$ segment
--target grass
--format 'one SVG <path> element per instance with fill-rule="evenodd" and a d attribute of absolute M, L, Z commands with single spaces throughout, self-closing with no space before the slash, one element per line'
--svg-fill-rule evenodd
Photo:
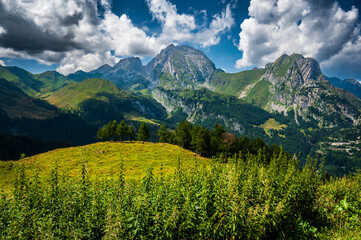
<path fill-rule="evenodd" d="M 254 104 L 262 108 L 266 108 L 265 107 L 269 101 L 271 96 L 269 91 L 271 83 L 268 81 L 264 79 L 262 79 L 262 80 L 256 83 L 253 87 L 247 94 L 246 98 L 245 98 L 247 102 Z"/>
<path fill-rule="evenodd" d="M 287 128 L 287 125 L 278 123 L 274 118 L 270 118 L 263 124 L 259 126 L 260 128 L 264 129 L 265 133 L 269 136 L 271 137 L 270 132 L 271 129 L 277 130 L 281 130 L 282 129 Z M 280 135 L 281 137 L 285 137 L 284 135 Z"/>
<path fill-rule="evenodd" d="M 154 121 L 156 120 L 153 120 L 145 118 L 138 113 L 133 111 L 129 112 L 125 112 L 124 114 L 124 118 L 127 120 L 143 122 L 155 125 L 161 125 L 158 123 Z"/>
<path fill-rule="evenodd" d="M 25 164 L 28 176 L 34 174 L 37 168 L 39 169 L 39 175 L 41 179 L 45 179 L 54 167 L 57 161 L 59 168 L 59 172 L 71 177 L 76 177 L 81 175 L 81 171 L 83 160 L 87 163 L 88 173 L 90 178 L 102 179 L 109 178 L 116 175 L 119 171 L 121 160 L 123 160 L 125 179 L 138 179 L 142 178 L 148 167 L 152 165 L 154 169 L 154 174 L 159 174 L 161 171 L 161 163 L 163 170 L 163 174 L 166 175 L 174 172 L 178 163 L 178 157 L 181 161 L 183 166 L 193 166 L 197 160 L 199 163 L 208 161 L 209 159 L 201 157 L 192 152 L 170 144 L 161 143 L 121 142 L 101 142 L 88 145 L 54 150 L 49 152 L 25 158 L 19 161 L 14 161 L 0 162 L 0 190 L 9 191 L 12 187 L 16 172 L 16 169 L 19 164 Z"/>
<path fill-rule="evenodd" d="M 237 73 L 228 73 L 220 72 L 216 73 L 214 79 L 214 83 L 213 83 L 216 87 L 216 91 L 222 93 L 236 96 L 249 85 L 253 83 L 259 79 L 265 72 L 265 70 L 253 69 L 255 70 L 250 70 Z"/>
<path fill-rule="evenodd" d="M 118 89 L 115 84 L 109 81 L 101 79 L 87 79 L 82 82 L 76 83 L 71 84 L 61 89 L 45 99 L 50 103 L 60 108 L 65 109 L 77 109 L 80 104 L 90 99 L 96 99 L 100 101 L 109 102 L 108 97 L 104 96 L 104 94 L 109 94 L 113 96 L 124 93 Z"/>

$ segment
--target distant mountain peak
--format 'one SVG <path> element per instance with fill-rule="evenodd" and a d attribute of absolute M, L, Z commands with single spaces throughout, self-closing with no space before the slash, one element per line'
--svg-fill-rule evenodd
<path fill-rule="evenodd" d="M 123 68 L 129 69 L 131 68 L 139 72 L 144 72 L 144 67 L 140 58 L 138 57 L 130 57 L 128 58 L 124 58 L 119 61 L 115 66 L 114 64 L 114 69 L 118 69 Z"/>
<path fill-rule="evenodd" d="M 155 86 L 161 85 L 172 88 L 183 88 L 196 87 L 199 85 L 207 85 L 211 80 L 217 70 L 214 64 L 203 52 L 186 45 L 176 46 L 172 44 L 160 52 L 153 60 L 146 65 L 146 72 Z"/>

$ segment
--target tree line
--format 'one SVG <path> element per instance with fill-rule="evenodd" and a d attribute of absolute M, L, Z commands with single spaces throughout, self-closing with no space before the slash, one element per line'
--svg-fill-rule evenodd
<path fill-rule="evenodd" d="M 265 156 L 265 161 L 269 161 L 274 154 L 278 154 L 282 148 L 276 145 L 270 147 L 260 138 L 249 138 L 246 136 L 237 137 L 235 134 L 227 132 L 223 126 L 217 123 L 212 130 L 206 128 L 199 125 L 194 125 L 187 121 L 183 121 L 178 124 L 177 128 L 173 131 L 167 128 L 165 124 L 162 125 L 158 131 L 159 142 L 175 144 L 187 149 L 194 151 L 199 154 L 206 157 L 217 157 L 221 159 L 226 160 L 231 157 L 236 156 L 244 157 L 248 154 L 253 154 L 257 155 L 261 150 Z"/>
<path fill-rule="evenodd" d="M 140 126 L 136 135 L 136 131 L 133 125 L 128 126 L 123 120 L 118 124 L 116 120 L 112 121 L 111 121 L 106 125 L 98 130 L 97 135 L 98 138 L 104 140 L 116 141 L 117 140 L 124 141 L 128 139 L 131 142 L 135 140 L 138 140 L 143 142 L 143 144 L 145 140 L 149 139 L 150 135 L 150 132 L 148 127 L 146 123 L 143 122 Z"/>
<path fill-rule="evenodd" d="M 168 143 L 178 145 L 183 148 L 191 150 L 205 157 L 217 157 L 226 160 L 231 157 L 235 156 L 246 156 L 248 153 L 253 154 L 258 154 L 260 150 L 266 156 L 264 161 L 269 161 L 274 154 L 278 154 L 282 148 L 276 145 L 270 147 L 260 138 L 249 138 L 245 136 L 238 137 L 234 134 L 226 132 L 225 128 L 221 124 L 216 124 L 212 130 L 210 130 L 199 125 L 195 125 L 187 121 L 181 121 L 175 130 L 169 129 L 164 123 L 158 130 L 157 136 L 160 143 Z M 136 135 L 135 129 L 133 125 L 128 126 L 123 120 L 118 124 L 116 120 L 110 122 L 105 126 L 99 129 L 97 135 L 98 139 L 114 141 L 118 140 L 122 141 L 127 140 L 133 141 L 135 140 L 144 141 L 150 138 L 150 132 L 146 123 L 142 123 L 139 128 Z"/>

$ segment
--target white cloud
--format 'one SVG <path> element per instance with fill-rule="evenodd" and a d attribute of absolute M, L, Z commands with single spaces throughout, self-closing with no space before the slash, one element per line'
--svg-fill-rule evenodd
<path fill-rule="evenodd" d="M 99 53 L 91 53 L 85 54 L 81 51 L 73 51 L 68 53 L 67 53 L 65 57 L 61 60 L 60 65 L 60 67 L 56 70 L 63 74 L 70 73 L 80 70 L 87 71 L 95 70 L 94 69 L 104 64 L 114 65 L 119 59 L 111 55 L 110 51 L 103 53 L 105 54 Z"/>
<path fill-rule="evenodd" d="M 160 36 L 160 40 L 164 42 L 175 41 L 185 41 L 189 40 L 192 36 L 192 31 L 196 29 L 195 19 L 194 16 L 186 14 L 178 14 L 176 6 L 165 0 L 146 0 L 148 4 L 151 13 L 154 19 L 158 20 L 162 25 L 162 33 Z"/>
<path fill-rule="evenodd" d="M 294 0 L 251 0 L 249 11 L 250 18 L 244 20 L 241 26 L 240 39 L 238 47 L 243 53 L 243 57 L 236 62 L 236 68 L 243 68 L 250 67 L 255 65 L 262 66 L 269 62 L 273 61 L 278 57 L 283 54 L 299 53 L 309 57 L 313 57 L 322 63 L 327 61 L 344 52 L 352 47 L 354 49 L 355 40 L 360 33 L 355 31 L 355 27 L 358 22 L 358 10 L 354 7 L 349 11 L 342 10 L 338 3 L 325 0 L 316 1 L 306 0 L 292 1 Z M 336 63 L 336 60 L 328 62 Z"/>
<path fill-rule="evenodd" d="M 230 4 L 219 14 L 215 14 L 209 26 L 205 23 L 198 25 L 196 25 L 194 16 L 186 14 L 178 14 L 176 6 L 165 0 L 147 0 L 150 12 L 152 13 L 154 19 L 158 20 L 162 25 L 162 31 L 157 40 L 159 42 L 164 46 L 174 42 L 192 42 L 200 45 L 203 47 L 207 47 L 218 44 L 220 40 L 220 35 L 231 28 L 234 24 L 234 20 L 232 14 Z M 200 13 L 206 17 L 206 11 L 200 11 Z"/>
<path fill-rule="evenodd" d="M 1 66 L 5 66 L 7 65 L 3 62 L 5 61 L 0 60 L 0 64 Z"/>
<path fill-rule="evenodd" d="M 350 41 L 346 43 L 341 51 L 327 60 L 322 62 L 321 65 L 322 68 L 325 73 L 330 76 L 337 76 L 344 79 L 349 78 L 361 79 L 361 35 L 354 41 Z"/>
<path fill-rule="evenodd" d="M 101 29 L 105 32 L 109 40 L 110 48 L 115 50 L 115 54 L 121 56 L 135 56 L 152 55 L 156 54 L 161 46 L 157 40 L 154 36 L 148 36 L 143 30 L 138 28 L 134 26 L 129 18 L 124 14 L 119 17 L 114 14 L 110 11 L 107 11 L 101 25 Z"/>
<path fill-rule="evenodd" d="M 220 34 L 231 28 L 234 24 L 234 20 L 232 14 L 230 5 L 227 5 L 226 9 L 219 15 L 217 14 L 213 16 L 213 20 L 212 21 L 209 28 L 207 28 L 202 31 L 198 32 L 195 36 L 196 41 L 203 47 L 207 47 L 218 44 L 220 41 Z"/>
<path fill-rule="evenodd" d="M 30 1 L 16 0 L 0 0 L 0 36 L 6 36 L 0 44 L 0 57 L 11 57 L 35 59 L 44 64 L 61 63 L 57 71 L 66 74 L 79 70 L 89 71 L 103 64 L 113 64 L 118 60 L 118 56 L 124 57 L 129 56 L 150 57 L 154 56 L 163 48 L 172 43 L 179 44 L 185 42 L 190 42 L 205 47 L 211 46 L 219 43 L 221 35 L 234 24 L 231 9 L 229 5 L 218 14 L 214 15 L 210 23 L 205 22 L 196 23 L 195 16 L 189 14 L 179 13 L 175 5 L 166 0 L 145 0 L 154 19 L 161 24 L 161 34 L 148 34 L 145 29 L 135 26 L 130 18 L 126 15 L 117 16 L 111 10 L 111 4 L 110 0 L 91 1 L 87 0 L 34 0 Z M 98 1 L 104 7 L 104 15 L 100 16 L 97 5 Z M 13 24 L 18 21 L 22 24 Z"/>

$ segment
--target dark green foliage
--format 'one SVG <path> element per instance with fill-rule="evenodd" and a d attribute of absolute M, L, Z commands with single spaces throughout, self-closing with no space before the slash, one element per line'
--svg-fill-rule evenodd
<path fill-rule="evenodd" d="M 303 169 L 299 169 L 297 161 L 280 151 L 272 157 L 267 164 L 263 160 L 266 156 L 261 152 L 255 155 L 247 154 L 246 158 L 233 158 L 232 163 L 222 164 L 216 161 L 193 168 L 182 165 L 181 158 L 174 174 L 166 177 L 154 175 L 151 164 L 141 181 L 124 181 L 122 162 L 120 165 L 120 174 L 113 180 L 90 180 L 87 175 L 88 169 L 84 158 L 82 173 L 79 179 L 69 178 L 58 172 L 57 162 L 46 184 L 41 183 L 36 172 L 31 176 L 26 175 L 24 164 L 19 167 L 14 190 L 11 194 L 0 194 L 0 239 L 7 239 L 358 239 L 361 228 L 361 199 L 359 193 L 361 186 L 361 177 L 360 173 L 352 177 L 322 182 L 317 160 L 309 160 Z"/>
<path fill-rule="evenodd" d="M 138 130 L 138 140 L 142 141 L 144 144 L 144 141 L 148 139 L 150 136 L 150 132 L 148 127 L 146 123 L 144 121 L 140 126 Z"/>
<path fill-rule="evenodd" d="M 116 130 L 117 134 L 120 138 L 120 141 L 124 141 L 126 136 L 128 136 L 129 129 L 127 124 L 122 120 L 119 125 L 118 125 Z"/>
<path fill-rule="evenodd" d="M 203 156 L 210 156 L 211 154 L 211 135 L 209 130 L 197 125 L 198 126 L 193 127 L 191 134 L 192 134 L 192 139 L 191 144 L 194 150 L 198 153 Z"/>
<path fill-rule="evenodd" d="M 4 135 L 0 133 L 0 160 L 18 160 L 20 155 L 23 153 L 27 156 L 31 156 L 37 154 L 49 151 L 58 148 L 70 147 L 72 145 L 67 143 L 59 141 L 48 141 L 36 139 L 27 136 L 19 135 Z"/>
<path fill-rule="evenodd" d="M 14 130 L 16 135 L 25 135 L 35 139 L 67 142 L 73 145 L 82 145 L 92 143 L 96 140 L 95 136 L 98 128 L 85 122 L 79 117 L 73 114 L 67 113 L 62 113 L 55 117 L 47 119 L 45 119 L 15 118 L 10 118 L 0 110 L 0 132 L 4 134 L 14 134 Z"/>
<path fill-rule="evenodd" d="M 211 141 L 210 143 L 211 155 L 214 155 L 220 151 L 220 149 L 222 141 L 223 134 L 225 133 L 225 130 L 223 126 L 219 124 L 216 124 L 212 132 L 211 133 Z"/>
<path fill-rule="evenodd" d="M 112 120 L 114 121 L 110 121 L 107 125 L 102 128 L 99 129 L 97 135 L 98 138 L 104 140 L 108 140 L 115 141 L 118 136 L 118 125 L 116 120 Z"/>
<path fill-rule="evenodd" d="M 131 125 L 129 126 L 129 130 L 128 134 L 130 142 L 134 141 L 135 139 L 136 141 L 136 136 L 135 129 L 133 125 Z"/>
<path fill-rule="evenodd" d="M 158 135 L 159 139 L 159 142 L 163 143 L 167 143 L 170 142 L 170 134 L 171 134 L 167 129 L 165 124 L 163 124 L 158 131 L 157 137 Z"/>
<path fill-rule="evenodd" d="M 264 162 L 269 162 L 274 154 L 279 154 L 283 149 L 276 145 L 270 147 L 260 138 L 254 138 L 250 139 L 246 136 L 242 137 L 238 137 L 234 134 L 226 132 L 222 126 L 217 124 L 212 131 L 209 130 L 199 125 L 193 125 L 186 121 L 182 121 L 178 126 L 176 130 L 172 132 L 167 132 L 164 124 L 158 132 L 159 136 L 163 135 L 168 137 L 162 139 L 163 141 L 168 140 L 166 142 L 178 145 L 186 149 L 190 149 L 204 156 L 211 157 L 220 157 L 222 162 L 228 162 L 230 158 L 235 156 L 245 158 L 248 153 L 256 155 L 260 150 L 265 156 Z"/>
<path fill-rule="evenodd" d="M 183 121 L 179 123 L 177 128 L 175 131 L 175 139 L 176 143 L 186 149 L 190 149 L 191 145 L 192 137 L 191 133 L 193 126 L 190 122 L 186 121 Z"/>

